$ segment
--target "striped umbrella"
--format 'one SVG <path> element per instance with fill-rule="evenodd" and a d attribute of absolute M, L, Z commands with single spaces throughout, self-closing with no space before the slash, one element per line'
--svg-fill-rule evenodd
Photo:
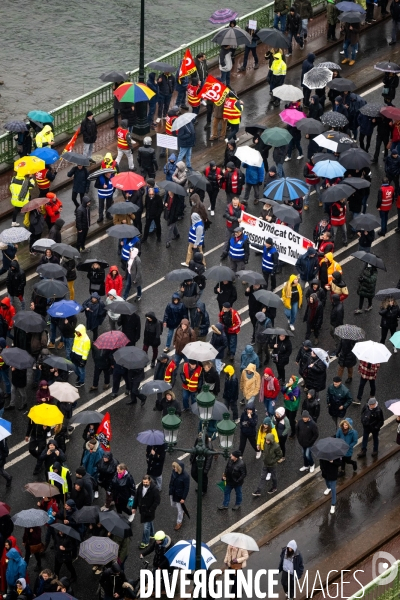
<path fill-rule="evenodd" d="M 286 178 L 282 178 L 272 182 L 267 185 L 264 191 L 264 196 L 278 202 L 282 202 L 285 200 L 293 200 L 305 195 L 308 189 L 306 183 L 299 179 L 287 177 Z"/>
<path fill-rule="evenodd" d="M 11 435 L 11 423 L 8 421 L 1 418 L 0 419 L 0 441 L 6 438 Z"/>
<path fill-rule="evenodd" d="M 93 536 L 80 544 L 79 552 L 79 556 L 83 558 L 87 563 L 95 565 L 104 565 L 113 560 L 117 560 L 119 545 L 106 537 Z"/>

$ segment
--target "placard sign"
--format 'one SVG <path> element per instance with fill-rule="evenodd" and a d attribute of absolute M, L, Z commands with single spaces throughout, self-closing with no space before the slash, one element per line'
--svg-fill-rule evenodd
<path fill-rule="evenodd" d="M 257 28 L 257 21 L 255 20 L 249 20 L 248 28 L 251 30 L 256 30 Z"/>
<path fill-rule="evenodd" d="M 309 246 L 313 246 L 312 242 L 295 231 L 288 226 L 274 223 L 270 223 L 247 213 L 243 212 L 241 224 L 249 238 L 250 244 L 264 244 L 268 237 L 272 238 L 279 253 L 279 259 L 284 262 L 294 265 L 301 254 L 304 254 Z"/>
<path fill-rule="evenodd" d="M 48 472 L 48 479 L 55 481 L 63 485 L 66 483 L 64 479 L 58 474 L 54 472 Z"/>
<path fill-rule="evenodd" d="M 178 150 L 178 142 L 177 137 L 171 135 L 161 134 L 157 133 L 157 146 L 163 148 L 168 148 L 174 150 Z"/>

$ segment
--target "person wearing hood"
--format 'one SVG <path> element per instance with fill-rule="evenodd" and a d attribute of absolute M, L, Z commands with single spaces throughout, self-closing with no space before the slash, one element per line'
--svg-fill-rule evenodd
<path fill-rule="evenodd" d="M 89 293 L 91 294 L 95 292 L 100 296 L 105 295 L 105 270 L 99 263 L 95 262 L 91 266 L 87 274 L 87 278 L 89 279 Z"/>
<path fill-rule="evenodd" d="M 11 548 L 6 555 L 8 562 L 6 570 L 7 589 L 14 589 L 18 579 L 26 577 L 27 564 L 20 554 L 16 548 Z"/>
<path fill-rule="evenodd" d="M 360 28 L 360 23 L 349 23 L 345 22 L 344 25 L 344 32 L 345 36 L 344 40 L 343 47 L 345 58 L 341 61 L 343 65 L 347 63 L 351 66 L 355 65 L 356 54 L 358 47 Z M 349 59 L 349 48 L 351 45 L 351 59 Z"/>
<path fill-rule="evenodd" d="M 103 391 L 110 388 L 110 382 L 112 370 L 114 366 L 113 354 L 112 350 L 106 349 L 98 349 L 94 343 L 92 349 L 92 355 L 94 366 L 93 382 L 89 392 L 96 391 L 98 390 L 99 381 L 102 371 L 104 375 L 104 380 Z"/>
<path fill-rule="evenodd" d="M 218 510 L 228 510 L 232 490 L 235 490 L 236 498 L 235 504 L 232 509 L 236 511 L 240 508 L 242 501 L 242 487 L 247 474 L 246 466 L 242 458 L 242 454 L 239 450 L 235 450 L 231 454 L 229 459 L 226 465 L 225 470 L 222 476 L 222 480 L 226 483 L 224 491 L 223 505 L 218 506 Z"/>
<path fill-rule="evenodd" d="M 327 366 L 325 362 L 319 358 L 317 356 L 313 350 L 311 350 L 311 361 L 306 371 L 305 376 L 305 383 L 304 390 L 307 391 L 310 389 L 315 389 L 316 393 L 326 388 Z"/>
<path fill-rule="evenodd" d="M 35 138 L 35 142 L 36 148 L 52 147 L 54 143 L 54 136 L 52 127 L 48 124 L 44 125 L 43 129 L 37 134 Z"/>
<path fill-rule="evenodd" d="M 375 397 L 371 397 L 363 407 L 361 413 L 361 421 L 363 428 L 363 435 L 361 449 L 357 456 L 358 458 L 362 458 L 366 456 L 367 447 L 370 434 L 372 434 L 373 442 L 373 450 L 371 454 L 374 457 L 378 455 L 379 443 L 379 434 L 380 430 L 384 424 L 384 417 L 382 409 L 378 405 L 378 403 Z"/>
<path fill-rule="evenodd" d="M 193 319 L 193 326 L 197 341 L 205 341 L 208 331 L 210 327 L 210 321 L 209 316 L 204 303 L 198 300 L 196 304 L 196 308 Z"/>
<path fill-rule="evenodd" d="M 302 556 L 299 552 L 297 544 L 295 540 L 291 540 L 282 550 L 280 555 L 279 570 L 282 574 L 281 581 L 282 586 L 287 598 L 295 597 L 296 592 L 295 589 L 295 580 L 300 581 L 301 578 L 304 572 L 304 564 Z"/>
<path fill-rule="evenodd" d="M 239 383 L 237 377 L 236 377 L 234 368 L 230 365 L 227 365 L 224 369 L 225 376 L 225 380 L 223 394 L 223 399 L 226 406 L 228 410 L 232 410 L 232 416 L 235 423 L 239 423 L 238 412 L 238 407 L 237 403 L 239 395 Z"/>
<path fill-rule="evenodd" d="M 341 469 L 339 472 L 339 476 L 345 476 L 345 468 L 346 464 L 351 464 L 353 468 L 353 472 L 357 472 L 357 461 L 352 460 L 352 457 L 355 445 L 358 443 L 358 432 L 354 429 L 353 424 L 353 420 L 348 417 L 339 423 L 339 427 L 336 433 L 336 438 L 344 440 L 344 442 L 348 444 L 349 448 L 345 456 L 341 457 Z"/>
<path fill-rule="evenodd" d="M 46 197 L 50 200 L 44 205 L 45 213 L 45 220 L 49 230 L 51 230 L 51 227 L 60 217 L 63 205 L 60 199 L 57 198 L 56 194 L 52 192 L 47 192 Z"/>
<path fill-rule="evenodd" d="M 171 506 L 177 510 L 177 521 L 174 530 L 178 531 L 182 526 L 184 511 L 182 507 L 188 495 L 190 486 L 190 476 L 185 470 L 185 464 L 179 459 L 172 463 L 172 471 L 169 486 L 169 494 Z"/>
<path fill-rule="evenodd" d="M 89 191 L 90 186 L 89 173 L 88 169 L 84 166 L 80 165 L 76 165 L 69 170 L 66 177 L 73 178 L 72 196 L 72 200 L 76 208 L 75 213 L 79 207 L 77 200 L 78 195 L 80 196 L 81 206 L 85 197 L 85 196 Z"/>
<path fill-rule="evenodd" d="M 281 407 L 278 407 L 275 412 L 274 416 L 272 418 L 272 422 L 275 427 L 277 433 L 279 446 L 282 452 L 282 457 L 276 462 L 281 463 L 286 460 L 285 456 L 286 452 L 286 444 L 288 436 L 290 429 L 290 423 L 288 418 L 285 413 L 286 413 L 285 408 Z"/>
<path fill-rule="evenodd" d="M 18 250 L 18 244 L 7 243 L 9 244 L 2 244 L 2 267 L 0 270 L 0 275 L 2 275 L 8 271 L 11 265 L 11 261 L 14 260 Z M 32 215 L 32 212 L 38 212 L 42 219 L 42 226 L 40 230 L 40 235 L 43 230 L 44 226 L 44 222 L 43 215 L 38 211 L 31 211 L 29 215 Z M 35 241 L 40 240 L 39 230 L 34 240 Z M 32 234 L 30 240 L 34 237 L 34 233 L 30 225 L 29 230 Z M 30 245 L 30 250 L 31 252 L 31 247 L 34 242 Z"/>
<path fill-rule="evenodd" d="M 123 279 L 120 274 L 117 266 L 111 266 L 109 272 L 106 277 L 105 284 L 105 294 L 107 295 L 113 288 L 118 296 L 121 296 L 123 288 Z"/>
<path fill-rule="evenodd" d="M 300 377 L 304 378 L 308 367 L 311 362 L 312 362 L 311 358 L 311 354 L 312 344 L 310 340 L 306 339 L 299 348 L 295 361 L 299 368 L 299 373 Z"/>
<path fill-rule="evenodd" d="M 213 346 L 218 353 L 215 359 L 215 366 L 218 374 L 220 374 L 224 366 L 223 360 L 228 343 L 226 335 L 224 330 L 224 326 L 220 323 L 215 324 L 211 325 L 212 335 L 209 343 Z"/>
<path fill-rule="evenodd" d="M 397 329 L 398 324 L 398 320 L 400 316 L 400 308 L 396 300 L 391 297 L 387 297 L 382 303 L 379 313 L 381 317 L 381 321 L 380 325 L 381 329 L 381 338 L 380 343 L 385 344 L 388 332 L 389 330 L 392 336 L 393 336 Z M 397 353 L 397 349 L 396 346 L 393 346 L 394 353 Z"/>
<path fill-rule="evenodd" d="M 254 406 L 254 402 L 256 395 L 258 395 L 260 391 L 261 381 L 260 375 L 256 372 L 256 365 L 250 362 L 241 373 L 240 385 L 240 389 L 243 394 L 243 399 L 240 404 L 246 404 Z"/>
<path fill-rule="evenodd" d="M 352 404 L 352 397 L 350 392 L 347 387 L 343 385 L 341 377 L 335 376 L 333 379 L 333 383 L 328 387 L 327 394 L 327 401 L 328 411 L 335 424 L 335 428 L 337 429 L 337 421 L 344 418 L 348 407 Z"/>
<path fill-rule="evenodd" d="M 287 282 L 283 285 L 282 294 L 282 300 L 284 307 L 284 312 L 289 324 L 290 330 L 294 331 L 295 329 L 294 325 L 298 310 L 302 305 L 303 295 L 301 286 L 297 275 L 292 274 Z"/>
<path fill-rule="evenodd" d="M 86 331 L 86 327 L 81 324 L 76 327 L 74 341 L 71 352 L 71 360 L 73 364 L 73 367 L 77 376 L 75 387 L 82 387 L 85 383 L 86 363 L 90 351 L 91 343 Z"/>
<path fill-rule="evenodd" d="M 265 175 L 264 163 L 260 167 L 249 165 L 244 162 L 241 166 L 246 169 L 245 182 L 245 192 L 243 200 L 246 204 L 248 202 L 250 195 L 251 189 L 254 188 L 254 203 L 256 206 L 259 202 L 259 199 L 262 194 L 260 188 L 263 184 Z"/>
<path fill-rule="evenodd" d="M 240 174 L 243 175 L 242 186 L 244 182 L 244 176 L 240 169 L 241 165 L 241 161 L 236 155 L 236 150 L 237 146 L 236 142 L 233 138 L 229 138 L 225 149 L 223 167 L 226 169 L 232 169 L 230 170 L 238 169 Z M 229 166 L 229 162 L 233 163 Z M 240 193 L 237 194 L 240 196 Z"/>
<path fill-rule="evenodd" d="M 336 34 L 336 27 L 338 20 L 339 11 L 336 7 L 336 0 L 328 0 L 326 8 L 327 26 L 328 24 L 327 35 L 327 42 L 331 41 L 333 42 L 337 41 Z"/>
<path fill-rule="evenodd" d="M 338 371 L 338 376 L 341 378 L 343 374 L 346 367 L 348 372 L 348 377 L 345 383 L 347 384 L 351 383 L 353 375 L 353 368 L 357 363 L 357 359 L 353 351 L 354 346 L 356 342 L 352 340 L 344 339 L 340 339 L 337 349 L 338 363 L 339 364 Z"/>
<path fill-rule="evenodd" d="M 303 106 L 309 109 L 309 102 L 311 91 L 308 87 L 303 84 L 304 77 L 310 70 L 314 68 L 315 54 L 309 53 L 306 59 L 303 61 L 302 66 L 301 79 L 301 83 L 303 90 L 304 95 Z"/>
<path fill-rule="evenodd" d="M 15 297 L 17 297 L 21 304 L 21 310 L 25 310 L 25 305 L 24 292 L 26 284 L 26 276 L 24 270 L 20 266 L 18 260 L 12 260 L 7 275 L 5 283 L 8 295 L 12 304 L 14 305 Z"/>
<path fill-rule="evenodd" d="M 240 372 L 241 374 L 250 363 L 252 363 L 256 366 L 256 370 L 260 368 L 260 363 L 259 358 L 257 354 L 254 350 L 252 345 L 248 344 L 242 352 L 241 355 Z"/>
<path fill-rule="evenodd" d="M 104 455 L 104 451 L 100 445 L 99 441 L 96 439 L 90 439 L 85 445 L 82 460 L 82 464 L 91 477 L 96 480 L 97 474 L 97 465 Z"/>
<path fill-rule="evenodd" d="M 320 103 L 319 97 L 317 95 L 313 95 L 310 99 L 308 114 L 308 117 L 320 121 L 323 113 L 323 108 Z"/>
<path fill-rule="evenodd" d="M 254 393 L 252 404 L 245 407 L 240 418 L 240 438 L 239 451 L 241 456 L 242 456 L 246 446 L 247 440 L 256 452 L 257 454 L 257 428 L 258 416 L 254 407 L 254 399 L 255 395 Z M 243 375 L 246 376 L 247 371 L 250 375 L 252 373 L 258 375 L 258 384 L 260 384 L 260 377 L 253 369 L 256 367 L 253 365 L 249 365 L 249 368 L 244 371 L 241 378 L 241 390 L 242 386 Z"/>
<path fill-rule="evenodd" d="M 87 195 L 83 196 L 81 205 L 77 207 L 76 214 L 77 243 L 77 250 L 84 253 L 88 252 L 85 247 L 87 234 L 91 224 L 90 215 L 90 199 Z"/>
<path fill-rule="evenodd" d="M 166 447 L 165 443 L 160 445 L 147 445 L 146 452 L 147 472 L 150 476 L 157 487 L 158 491 L 161 492 L 162 488 L 162 484 L 163 476 L 162 476 L 164 464 L 166 456 Z M 179 416 L 180 415 L 180 411 L 175 413 Z M 173 395 L 171 391 L 170 394 Z"/>
<path fill-rule="evenodd" d="M 53 223 L 48 233 L 48 238 L 53 240 L 57 243 L 61 243 L 62 240 L 61 231 L 65 223 L 65 221 L 59 218 Z"/>
<path fill-rule="evenodd" d="M 306 290 L 305 294 L 307 303 L 311 294 L 316 294 L 318 299 L 322 304 L 324 307 L 326 303 L 326 300 L 327 292 L 321 285 L 321 283 L 319 279 L 315 279 L 311 281 L 309 286 Z"/>
<path fill-rule="evenodd" d="M 278 379 L 274 375 L 272 370 L 268 367 L 266 367 L 261 382 L 259 394 L 259 401 L 264 403 L 266 415 L 272 417 L 275 412 L 275 408 L 276 400 L 280 392 L 280 387 Z"/>
<path fill-rule="evenodd" d="M 291 430 L 290 440 L 294 438 L 296 434 L 296 417 L 300 402 L 301 389 L 298 384 L 300 378 L 293 374 L 289 379 L 288 383 L 282 386 L 281 390 L 284 396 L 284 407 L 290 424 Z"/>
<path fill-rule="evenodd" d="M 118 295 L 115 289 L 110 289 L 107 294 L 106 303 L 106 309 L 109 304 L 115 302 L 124 302 L 124 298 Z M 118 322 L 120 315 L 117 313 L 110 311 L 112 310 L 107 310 L 109 321 L 111 331 L 112 330 L 118 330 Z"/>
<path fill-rule="evenodd" d="M 88 110 L 85 117 L 81 123 L 80 127 L 80 131 L 83 137 L 83 155 L 89 158 L 90 163 L 95 164 L 96 161 L 92 159 L 92 155 L 95 143 L 97 139 L 97 124 L 94 118 L 93 112 L 90 110 Z"/>
<path fill-rule="evenodd" d="M 177 154 L 173 153 L 168 157 L 168 162 L 164 165 L 163 170 L 165 177 L 167 181 L 172 181 L 173 174 L 174 174 L 177 168 L 176 161 L 176 155 Z"/>
<path fill-rule="evenodd" d="M 315 471 L 315 463 L 311 452 L 311 448 L 317 440 L 319 436 L 318 428 L 315 422 L 311 418 L 307 411 L 303 411 L 301 414 L 301 419 L 297 422 L 295 430 L 298 442 L 302 449 L 303 455 L 304 466 L 299 469 L 301 472 L 308 471 L 311 473 Z"/>
<path fill-rule="evenodd" d="M 204 237 L 204 223 L 198 213 L 193 213 L 191 216 L 191 226 L 189 230 L 188 239 L 188 248 L 187 252 L 186 261 L 181 263 L 184 266 L 188 267 L 189 263 L 193 256 L 194 251 L 203 253 Z"/>
<path fill-rule="evenodd" d="M 176 414 L 180 417 L 182 412 L 181 405 L 178 400 L 176 400 L 175 394 L 171 390 L 167 390 L 159 403 L 158 398 L 154 409 L 162 412 L 162 416 L 167 416 L 169 408 L 175 408 Z"/>
<path fill-rule="evenodd" d="M 318 394 L 313 388 L 307 391 L 302 404 L 302 411 L 308 411 L 310 416 L 316 424 L 320 415 L 320 399 Z"/>
<path fill-rule="evenodd" d="M 175 292 L 172 296 L 171 302 L 166 306 L 164 313 L 163 322 L 163 326 L 168 329 L 167 341 L 163 352 L 169 352 L 171 344 L 175 329 L 177 328 L 183 319 L 187 319 L 188 315 L 188 310 L 182 301 L 179 293 Z"/>
<path fill-rule="evenodd" d="M 306 334 L 305 335 L 306 339 L 309 339 L 312 332 L 314 333 L 315 344 L 318 344 L 319 333 L 322 326 L 323 320 L 323 312 L 324 306 L 318 298 L 317 294 L 313 293 L 308 297 L 307 303 L 307 307 L 304 316 L 303 321 L 306 322 L 307 326 Z"/>
<path fill-rule="evenodd" d="M 102 512 L 110 510 L 110 505 L 112 501 L 111 488 L 112 481 L 116 474 L 118 462 L 113 456 L 112 452 L 108 451 L 104 451 L 102 456 L 96 465 L 97 473 L 96 471 L 97 484 L 105 490 L 106 494 L 105 502 L 104 506 L 100 509 Z"/>
<path fill-rule="evenodd" d="M 74 501 L 77 509 L 78 510 L 86 506 L 91 506 L 91 499 L 89 494 L 85 488 L 82 480 L 77 480 L 74 484 L 72 489 L 70 492 L 70 499 Z"/>
<path fill-rule="evenodd" d="M 183 358 L 183 351 L 185 347 L 188 343 L 196 341 L 196 336 L 194 330 L 190 326 L 188 319 L 184 318 L 179 325 L 176 330 L 173 339 L 173 345 L 175 349 L 175 354 L 173 359 L 177 367 Z"/>
<path fill-rule="evenodd" d="M 280 335 L 276 337 L 276 343 L 273 345 L 272 356 L 273 361 L 276 365 L 279 380 L 282 384 L 285 380 L 285 367 L 289 362 L 290 356 L 292 352 L 292 344 L 288 336 L 284 335 Z"/>
<path fill-rule="evenodd" d="M 36 400 L 37 404 L 41 404 L 45 403 L 47 404 L 51 403 L 52 399 L 47 380 L 41 380 L 39 384 L 39 387 L 36 393 Z"/>
<path fill-rule="evenodd" d="M 129 258 L 127 262 L 126 269 L 126 283 L 122 298 L 126 302 L 131 288 L 132 282 L 136 287 L 136 301 L 139 302 L 141 301 L 142 293 L 143 275 L 142 277 L 142 265 L 141 260 L 139 254 L 139 249 L 136 247 L 130 247 L 129 252 Z"/>
<path fill-rule="evenodd" d="M 305 253 L 298 258 L 295 265 L 297 270 L 304 285 L 311 282 L 316 276 L 319 269 L 319 263 L 318 259 L 317 252 L 311 245 Z"/>
<path fill-rule="evenodd" d="M 271 486 L 267 494 L 274 494 L 277 490 L 277 486 L 276 465 L 283 457 L 282 451 L 279 444 L 272 433 L 267 433 L 262 456 L 263 460 L 263 465 L 257 489 L 252 493 L 253 497 L 260 497 L 265 481 L 271 479 Z"/>
<path fill-rule="evenodd" d="M 189 270 L 196 272 L 196 277 L 193 278 L 193 280 L 198 286 L 200 290 L 200 298 L 206 286 L 206 279 L 205 274 L 206 268 L 204 256 L 201 252 L 196 252 L 193 255 L 193 259 L 189 263 Z"/>
<path fill-rule="evenodd" d="M 6 338 L 9 331 L 13 328 L 14 324 L 14 318 L 16 314 L 16 310 L 12 305 L 9 297 L 1 298 L 0 305 L 0 316 L 4 322 L 2 323 L 3 327 L 3 332 Z"/>
<path fill-rule="evenodd" d="M 330 285 L 331 294 L 338 294 L 341 302 L 347 299 L 348 295 L 349 295 L 349 291 L 345 282 L 342 277 L 342 273 L 339 271 L 334 271 L 332 274 L 332 279 Z"/>
<path fill-rule="evenodd" d="M 93 292 L 88 300 L 82 303 L 82 307 L 84 311 L 86 319 L 86 331 L 92 331 L 93 337 L 93 341 L 97 340 L 98 334 L 98 328 L 103 322 L 107 314 L 106 308 L 104 303 L 97 292 Z M 74 340 L 75 338 L 75 332 L 74 334 Z M 76 331 L 76 328 L 73 329 Z"/>
<path fill-rule="evenodd" d="M 153 353 L 151 363 L 151 368 L 154 368 L 158 353 L 158 348 L 161 343 L 161 337 L 163 329 L 163 323 L 159 320 L 157 318 L 154 312 L 149 312 L 145 314 L 145 323 L 144 332 L 143 347 L 143 351 L 147 354 L 149 348 L 151 345 Z"/>
<path fill-rule="evenodd" d="M 66 462 L 66 458 L 65 453 L 59 448 L 57 443 L 52 437 L 46 440 L 47 446 L 44 448 L 39 457 L 35 469 L 36 472 L 40 472 L 41 467 L 44 463 L 46 473 L 53 468 L 54 469 L 56 464 L 60 465 Z"/>
<path fill-rule="evenodd" d="M 372 300 L 375 295 L 376 291 L 377 273 L 377 268 L 371 265 L 366 264 L 363 269 L 358 279 L 359 283 L 357 293 L 359 296 L 359 308 L 354 311 L 354 314 L 361 314 L 365 297 L 368 301 L 368 306 L 365 310 L 366 313 L 372 310 Z"/>
<path fill-rule="evenodd" d="M 282 53 L 280 51 L 273 53 L 273 61 L 270 67 L 270 92 L 272 95 L 271 102 L 273 102 L 275 106 L 279 106 L 280 102 L 280 99 L 273 96 L 273 90 L 278 87 L 284 84 L 287 70 L 287 66 L 285 62 L 282 58 Z"/>

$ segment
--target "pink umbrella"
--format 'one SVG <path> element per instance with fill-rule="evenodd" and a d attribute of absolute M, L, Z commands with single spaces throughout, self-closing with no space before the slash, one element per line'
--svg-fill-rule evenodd
<path fill-rule="evenodd" d="M 280 117 L 283 122 L 293 126 L 300 120 L 306 117 L 306 116 L 303 112 L 299 111 L 296 109 L 285 109 L 280 113 Z"/>
<path fill-rule="evenodd" d="M 224 24 L 236 19 L 239 13 L 231 9 L 227 8 L 223 8 L 214 12 L 212 16 L 210 17 L 209 21 L 214 24 Z"/>

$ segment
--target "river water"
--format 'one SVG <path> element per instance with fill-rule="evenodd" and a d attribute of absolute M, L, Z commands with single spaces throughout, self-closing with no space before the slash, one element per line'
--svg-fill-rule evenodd
<path fill-rule="evenodd" d="M 28 0 L 3 0 L 0 13 L 2 17 L 2 51 L 0 55 L 0 79 L 5 82 L 0 87 L 0 124 L 11 118 L 24 118 L 27 112 L 33 109 L 50 110 L 101 85 L 99 76 L 102 72 L 115 69 L 132 70 L 138 66 L 140 0 Z M 227 6 L 210 0 L 147 0 L 145 12 L 146 42 L 144 61 L 148 62 L 178 47 L 217 28 L 207 20 L 215 10 Z M 228 0 L 227 5 L 241 14 L 247 14 L 263 5 L 262 0 Z"/>

